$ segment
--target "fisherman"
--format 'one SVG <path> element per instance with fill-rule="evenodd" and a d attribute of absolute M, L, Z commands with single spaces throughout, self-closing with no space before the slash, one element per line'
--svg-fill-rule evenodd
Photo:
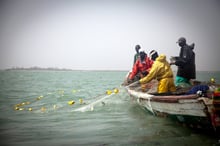
<path fill-rule="evenodd" d="M 145 77 L 139 80 L 140 84 L 141 82 L 142 90 L 145 87 L 144 84 L 148 83 L 154 79 L 156 79 L 158 80 L 158 84 L 157 91 L 159 93 L 173 92 L 176 91 L 176 90 L 173 77 L 173 73 L 169 63 L 167 62 L 166 57 L 166 56 L 162 54 L 158 56 L 154 62 L 154 63 L 148 75 Z"/>
<path fill-rule="evenodd" d="M 140 54 L 140 56 L 133 66 L 132 71 L 129 75 L 127 81 L 128 79 L 128 83 L 130 83 L 138 80 L 146 76 L 149 72 L 153 64 L 153 61 L 149 58 L 145 52 L 146 51 L 141 50 L 139 54 Z"/>
<path fill-rule="evenodd" d="M 158 55 L 157 51 L 153 50 L 151 51 L 150 51 L 149 55 L 151 60 L 155 61 L 158 56 Z"/>
<path fill-rule="evenodd" d="M 177 42 L 180 47 L 180 53 L 178 57 L 171 57 L 171 65 L 175 65 L 179 67 L 178 68 L 175 82 L 176 86 L 180 86 L 185 85 L 187 86 L 190 85 L 190 79 L 195 79 L 196 77 L 195 57 L 195 53 L 193 52 L 194 46 L 196 44 L 189 45 L 186 43 L 186 39 L 183 37 L 181 37 Z"/>
<path fill-rule="evenodd" d="M 137 60 L 139 56 L 139 50 L 141 49 L 140 45 L 136 45 L 135 48 L 136 54 L 134 56 L 134 61 L 133 63 L 134 65 Z"/>
<path fill-rule="evenodd" d="M 136 54 L 134 56 L 133 67 L 134 65 L 139 58 L 140 53 L 139 52 L 140 48 L 141 50 L 141 46 L 137 44 L 135 47 Z M 121 84 L 125 86 L 129 84 L 130 83 L 132 82 L 128 79 L 128 78 L 132 71 L 131 69 L 127 74 L 123 83 Z"/>

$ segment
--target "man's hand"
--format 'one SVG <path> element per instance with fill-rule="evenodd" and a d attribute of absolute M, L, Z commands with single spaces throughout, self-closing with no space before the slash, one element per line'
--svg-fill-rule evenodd
<path fill-rule="evenodd" d="M 130 84 L 134 81 L 133 80 L 129 78 L 127 78 L 127 83 Z"/>
<path fill-rule="evenodd" d="M 170 61 L 170 65 L 175 65 L 176 60 L 175 57 L 171 56 Z"/>

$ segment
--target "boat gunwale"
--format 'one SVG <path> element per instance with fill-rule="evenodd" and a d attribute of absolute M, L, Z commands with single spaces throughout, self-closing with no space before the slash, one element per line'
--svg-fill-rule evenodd
<path fill-rule="evenodd" d="M 174 95 L 176 94 L 172 95 L 156 95 L 145 92 L 138 91 L 130 89 L 127 89 L 129 94 L 132 96 L 133 96 L 140 99 L 146 99 L 152 101 L 163 102 L 174 103 L 179 102 L 179 100 L 196 100 L 200 97 L 196 94 L 192 94 L 186 95 L 188 94 Z M 147 96 L 144 96 L 145 95 Z M 199 103 L 199 100 L 198 101 Z"/>

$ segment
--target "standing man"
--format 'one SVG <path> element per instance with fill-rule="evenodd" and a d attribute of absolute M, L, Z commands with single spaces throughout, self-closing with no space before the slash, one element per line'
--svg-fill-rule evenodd
<path fill-rule="evenodd" d="M 133 67 L 134 65 L 135 67 L 136 61 L 137 63 L 140 58 L 140 54 L 141 50 L 140 52 L 141 47 L 138 43 L 135 47 L 135 48 L 136 54 L 135 52 L 133 63 Z M 127 85 L 131 83 L 132 82 L 129 78 L 129 77 L 132 73 L 133 71 L 132 70 L 128 72 L 125 79 L 123 84 L 121 85 Z M 134 76 L 132 79 L 133 81 Z"/>
<path fill-rule="evenodd" d="M 193 52 L 194 46 L 194 42 L 193 44 L 189 46 L 186 42 L 186 39 L 183 37 L 181 37 L 177 42 L 180 47 L 180 53 L 178 57 L 171 57 L 171 65 L 174 64 L 179 67 L 178 68 L 175 82 L 176 86 L 180 85 L 181 83 L 185 84 L 190 84 L 190 79 L 195 79 L 196 77 L 195 57 L 195 53 Z"/>
<path fill-rule="evenodd" d="M 141 49 L 140 45 L 136 45 L 135 47 L 136 53 L 134 56 L 134 60 L 133 64 L 135 64 L 137 59 L 138 59 L 139 55 L 139 50 Z"/>

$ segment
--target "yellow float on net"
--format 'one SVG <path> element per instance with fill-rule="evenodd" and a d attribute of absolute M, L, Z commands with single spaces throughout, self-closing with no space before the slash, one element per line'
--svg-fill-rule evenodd
<path fill-rule="evenodd" d="M 215 83 L 215 79 L 213 78 L 210 79 L 211 83 Z"/>
<path fill-rule="evenodd" d="M 107 90 L 106 93 L 108 95 L 112 94 L 112 91 L 111 90 Z"/>
<path fill-rule="evenodd" d="M 119 89 L 115 88 L 114 90 L 114 94 L 115 92 L 117 94 L 119 91 Z"/>
<path fill-rule="evenodd" d="M 40 96 L 35 99 L 37 100 L 39 100 L 44 97 L 42 96 Z"/>
<path fill-rule="evenodd" d="M 15 105 L 14 110 L 19 110 L 19 107 L 16 106 Z"/>
<path fill-rule="evenodd" d="M 57 107 L 57 105 L 53 105 L 53 108 L 56 109 Z"/>
<path fill-rule="evenodd" d="M 15 105 L 17 107 L 22 106 L 22 104 L 20 103 Z"/>
<path fill-rule="evenodd" d="M 20 109 L 17 109 L 21 111 L 25 109 L 23 108 L 19 108 Z"/>
<path fill-rule="evenodd" d="M 82 104 L 83 104 L 83 99 L 79 99 L 79 103 Z"/>
<path fill-rule="evenodd" d="M 74 90 L 73 88 L 72 93 L 80 92 L 80 90 Z"/>
<path fill-rule="evenodd" d="M 41 109 L 41 112 L 45 112 L 46 110 L 45 106 L 44 108 L 43 106 Z"/>
<path fill-rule="evenodd" d="M 69 105 L 72 105 L 76 102 L 73 100 L 69 101 L 68 102 Z"/>

